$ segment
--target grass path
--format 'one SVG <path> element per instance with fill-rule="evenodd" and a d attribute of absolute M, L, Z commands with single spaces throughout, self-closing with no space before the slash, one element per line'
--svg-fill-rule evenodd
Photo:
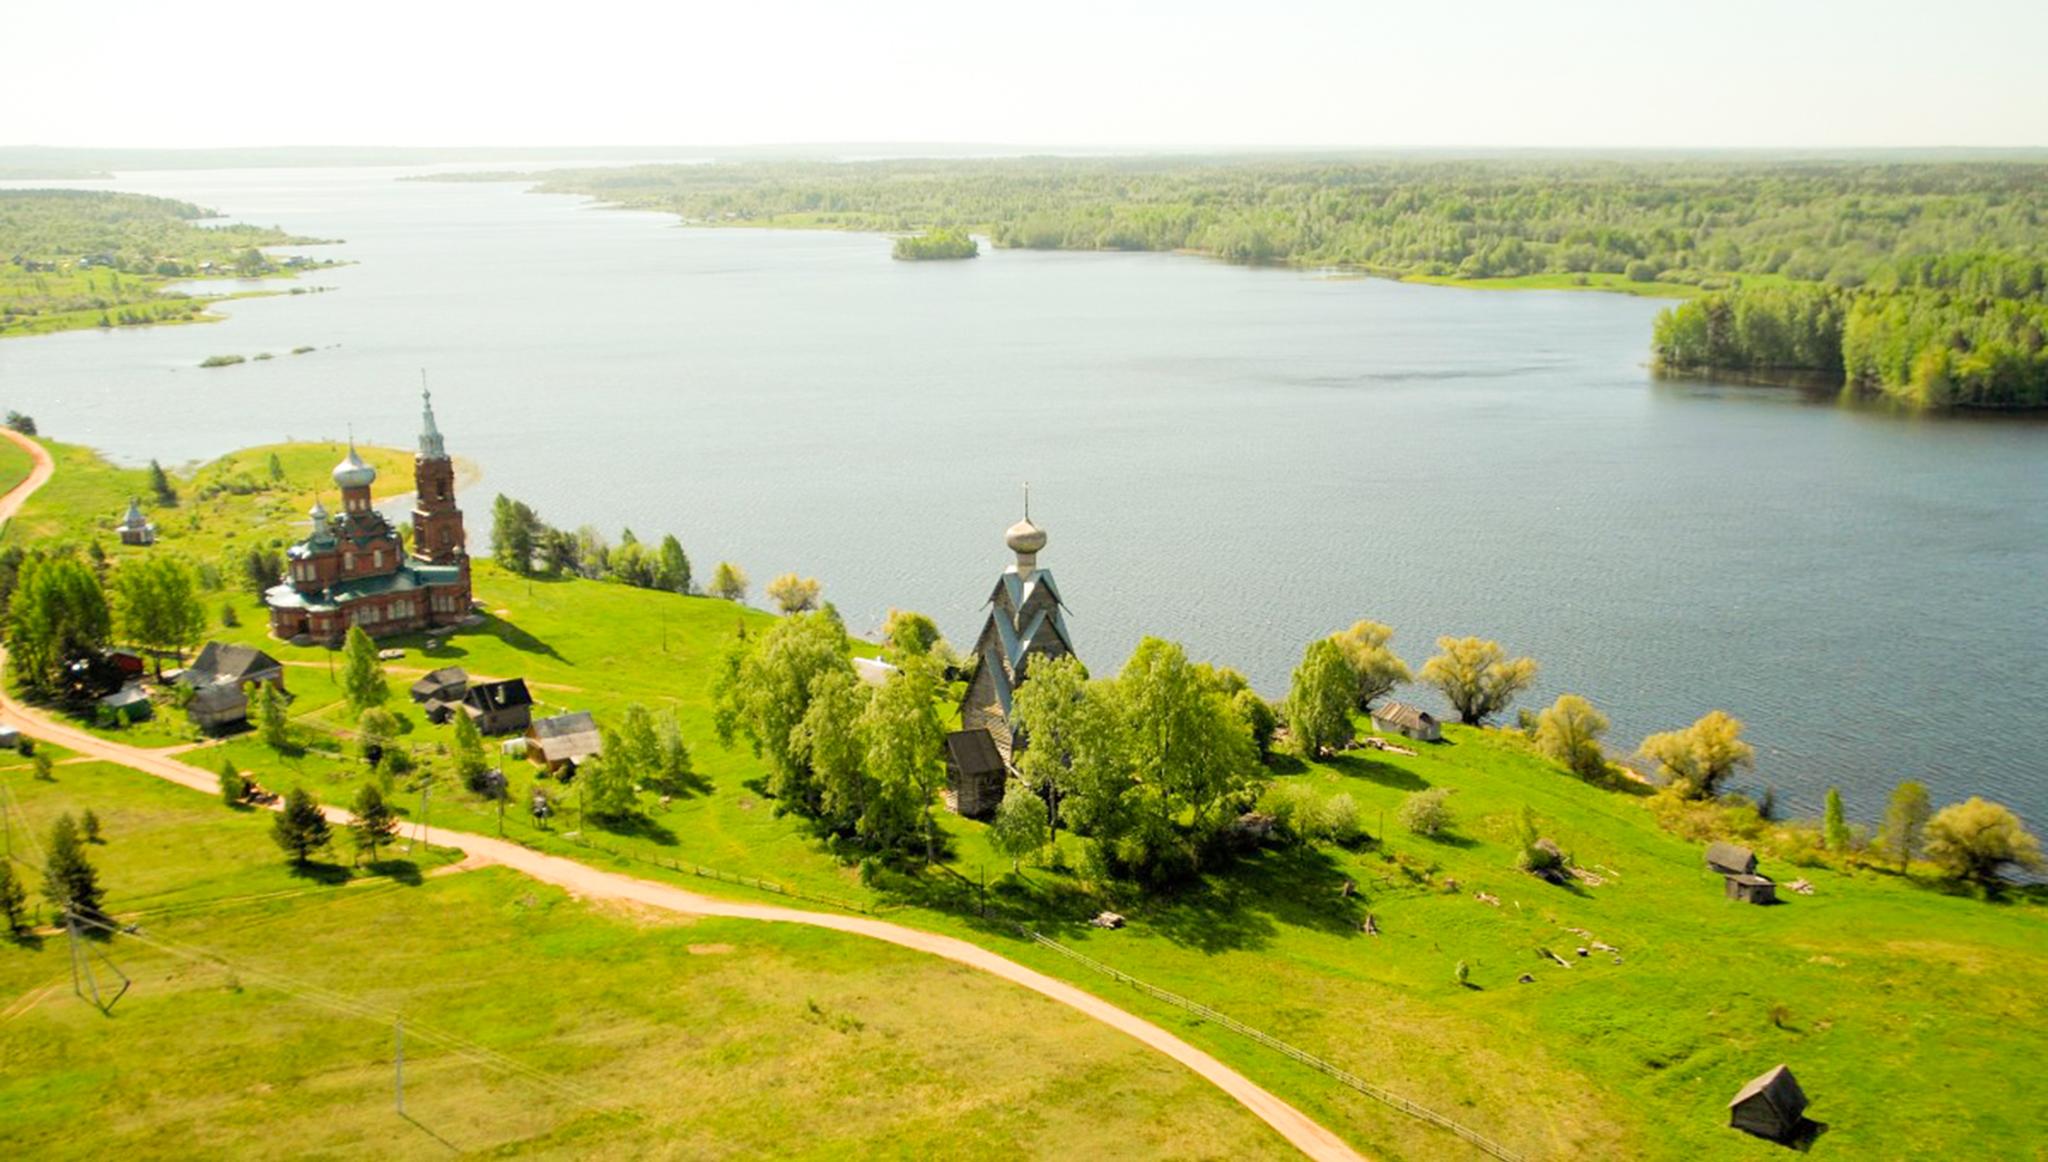
<path fill-rule="evenodd" d="M 1308 1157 L 1333 1162 L 1354 1162 L 1362 1157 L 1345 1141 L 1269 1091 L 1161 1027 L 1068 984 L 966 941 L 874 919 L 719 899 L 663 884 L 599 870 L 567 858 L 539 853 L 513 842 L 414 824 L 406 833 L 430 845 L 464 851 L 466 864 L 495 863 L 563 889 L 580 898 L 630 903 L 679 914 L 805 925 L 875 939 L 950 960 L 1018 984 L 1123 1033 L 1182 1064 L 1252 1112 Z M 218 792 L 218 776 L 157 752 L 112 742 L 62 724 L 19 702 L 10 694 L 0 693 L 0 718 L 84 755 L 133 769 L 212 796 Z M 344 825 L 350 816 L 339 808 L 325 807 L 329 820 Z"/>

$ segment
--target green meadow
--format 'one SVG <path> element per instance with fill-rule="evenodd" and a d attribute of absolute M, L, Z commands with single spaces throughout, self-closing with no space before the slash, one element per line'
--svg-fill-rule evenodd
<path fill-rule="evenodd" d="M 2038 1157 L 2048 1097 L 2029 1077 L 2048 1010 L 2048 915 L 2033 892 L 1991 902 L 1948 891 L 1920 867 L 1908 875 L 1849 864 L 1764 865 L 1781 883 L 1804 876 L 1815 890 L 1766 909 L 1728 901 L 1694 843 L 1661 830 L 1643 794 L 1590 786 L 1536 755 L 1516 733 L 1454 726 L 1412 755 L 1359 749 L 1329 762 L 1275 761 L 1274 781 L 1352 797 L 1373 840 L 1356 849 L 1316 846 L 1259 848 L 1164 897 L 1088 887 L 1055 866 L 1011 867 L 990 849 L 982 826 L 941 811 L 947 851 L 940 865 L 871 878 L 761 793 L 764 763 L 715 741 L 709 696 L 715 663 L 735 634 L 767 625 L 770 615 L 727 602 L 583 580 L 516 579 L 479 560 L 475 576 L 487 623 L 427 647 L 419 636 L 386 642 L 407 652 L 388 667 L 408 744 L 438 776 L 430 805 L 434 824 L 507 835 L 537 847 L 699 890 L 771 898 L 677 869 L 696 864 L 863 906 L 898 922 L 963 936 L 1110 998 L 1219 1056 L 1379 1158 L 1471 1159 L 1473 1148 L 1268 1049 L 1099 975 L 1017 935 L 1022 924 L 1148 982 L 1201 1002 L 1468 1125 L 1527 1157 L 1777 1158 L 1781 1149 L 1726 1128 L 1726 1103 L 1746 1080 L 1784 1062 L 1800 1077 L 1822 1129 L 1809 1152 L 1840 1158 Z M 427 724 L 404 700 L 413 675 L 449 663 L 481 676 L 526 678 L 543 710 L 583 709 L 611 722 L 632 702 L 675 711 L 707 788 L 665 805 L 648 800 L 646 824 L 618 834 L 582 825 L 572 789 L 548 830 L 523 813 L 533 769 L 507 758 L 513 794 L 507 814 L 455 786 L 444 757 L 450 731 Z M 241 623 L 216 634 L 261 646 L 286 663 L 301 750 L 279 755 L 248 734 L 188 754 L 209 768 L 226 755 L 276 790 L 299 784 L 342 803 L 368 775 L 347 746 L 348 717 L 325 650 L 268 641 L 255 600 L 227 593 Z M 1516 824 L 1525 805 L 1547 835 L 1596 878 L 1558 887 L 1515 870 Z M 92 519 L 65 509 L 89 489 L 61 490 L 75 450 L 21 520 L 53 537 Z M 1435 839 L 1408 834 L 1395 820 L 1409 793 L 1446 788 L 1456 825 Z M 199 551 L 290 532 L 279 516 L 250 513 L 233 535 L 205 520 L 186 543 Z M 508 905 L 469 899 L 450 926 L 499 923 Z M 678 971 L 621 954 L 603 968 L 627 976 Z M 483 892 L 491 878 L 466 873 L 420 891 Z M 1086 920 L 1106 907 L 1129 918 L 1124 930 L 1096 930 Z M 889 1131 L 889 1150 L 919 1140 Z M 692 546 L 705 570 L 716 547 Z M 471 493 L 472 536 L 484 505 Z M 331 464 L 324 446 L 304 458 Z"/>
<path fill-rule="evenodd" d="M 51 784 L 0 768 L 18 806 L 9 822 L 36 835 L 60 812 L 96 811 L 105 842 L 89 847 L 117 921 L 140 931 L 87 945 L 102 990 L 130 985 L 106 1015 L 73 994 L 69 942 L 56 931 L 0 947 L 0 1153 L 27 1158 L 314 1156 L 342 1159 L 445 1156 L 842 1157 L 883 1142 L 891 1155 L 1250 1157 L 1280 1156 L 1285 1147 L 1261 1122 L 1176 1065 L 1044 998 L 919 954 L 810 928 L 677 918 L 586 906 L 502 869 L 461 870 L 447 851 L 394 852 L 365 872 L 340 861 L 294 875 L 269 839 L 267 813 L 231 810 L 185 790 L 102 764 L 60 765 Z M 393 1110 L 395 1020 L 406 1022 L 404 1117 Z"/>

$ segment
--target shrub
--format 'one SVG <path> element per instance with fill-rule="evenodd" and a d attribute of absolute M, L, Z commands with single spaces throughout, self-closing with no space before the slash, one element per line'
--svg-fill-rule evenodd
<path fill-rule="evenodd" d="M 1410 794 L 1399 809 L 1399 821 L 1411 832 L 1418 835 L 1434 836 L 1449 829 L 1455 821 L 1448 805 L 1448 791 L 1442 788 L 1432 788 Z"/>

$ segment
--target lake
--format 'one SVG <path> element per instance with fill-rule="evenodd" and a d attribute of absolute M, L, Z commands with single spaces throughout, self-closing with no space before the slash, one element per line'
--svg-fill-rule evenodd
<path fill-rule="evenodd" d="M 0 405 L 31 412 L 51 437 L 98 446 L 123 462 L 195 460 L 253 443 L 354 433 L 367 442 L 411 444 L 425 367 L 449 447 L 485 471 L 465 503 L 480 550 L 493 492 L 528 500 L 553 524 L 680 536 L 702 577 L 730 558 L 761 584 L 783 570 L 817 575 L 855 631 L 874 630 L 892 605 L 930 612 L 957 644 L 972 642 L 1027 480 L 1083 658 L 1107 674 L 1146 633 L 1173 638 L 1278 697 L 1305 642 L 1367 616 L 1397 627 L 1396 648 L 1418 668 L 1438 634 L 1488 635 L 1544 666 L 1532 707 L 1565 690 L 1585 694 L 1612 717 L 1619 746 L 1722 706 L 1749 722 L 1763 784 L 1806 813 L 1837 783 L 1853 817 L 1874 822 L 1897 779 L 1927 780 L 1938 802 L 1983 793 L 2048 826 L 2048 533 L 2048 425 L 2026 418 L 1917 417 L 1815 401 L 1795 391 L 1655 382 L 1644 365 L 1655 302 L 1594 293 L 1474 291 L 1246 268 L 1175 255 L 989 252 L 969 263 L 899 263 L 878 235 L 682 228 L 666 215 L 605 209 L 508 185 L 401 183 L 401 170 L 146 172 L 95 185 L 178 197 L 345 245 L 309 251 L 358 263 L 306 278 L 335 292 L 231 302 L 226 323 L 0 341 Z M 278 359 L 201 371 L 206 355 L 267 352 Z"/>

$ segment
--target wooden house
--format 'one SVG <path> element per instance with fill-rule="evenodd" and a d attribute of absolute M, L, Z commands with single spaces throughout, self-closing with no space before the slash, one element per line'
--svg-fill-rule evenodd
<path fill-rule="evenodd" d="M 247 721 L 250 697 L 262 685 L 285 691 L 283 666 L 276 659 L 250 646 L 208 641 L 192 665 L 179 672 L 173 681 L 194 691 L 185 708 L 193 723 L 208 731 L 223 730 Z"/>
<path fill-rule="evenodd" d="M 469 677 L 461 667 L 446 667 L 432 671 L 413 683 L 408 690 L 413 702 L 421 704 L 429 721 L 436 724 L 445 723 L 463 702 L 468 689 Z"/>
<path fill-rule="evenodd" d="M 954 731 L 945 738 L 945 754 L 949 794 L 954 810 L 960 815 L 973 818 L 992 817 L 1004 794 L 1008 773 L 1007 766 L 993 738 L 986 729 Z"/>
<path fill-rule="evenodd" d="M 1714 842 L 1705 849 L 1705 860 L 1708 867 L 1724 875 L 1754 875 L 1757 867 L 1757 857 L 1751 849 L 1727 842 Z"/>
<path fill-rule="evenodd" d="M 564 777 L 572 777 L 578 764 L 593 756 L 602 755 L 602 736 L 591 714 L 586 710 L 533 721 L 526 731 L 526 755 L 550 773 Z"/>
<path fill-rule="evenodd" d="M 1787 1142 L 1797 1138 L 1804 1124 L 1808 1099 L 1787 1066 L 1782 1064 L 1746 1084 L 1729 1104 L 1731 1127 L 1778 1142 Z"/>
<path fill-rule="evenodd" d="M 1441 741 L 1442 735 L 1440 723 L 1433 715 L 1411 704 L 1395 701 L 1385 701 L 1371 709 L 1370 717 L 1375 729 L 1383 733 L 1396 734 L 1420 741 Z"/>
<path fill-rule="evenodd" d="M 516 678 L 497 682 L 472 683 L 467 685 L 461 705 L 483 735 L 499 735 L 524 732 L 532 721 L 532 698 L 523 680 Z"/>

